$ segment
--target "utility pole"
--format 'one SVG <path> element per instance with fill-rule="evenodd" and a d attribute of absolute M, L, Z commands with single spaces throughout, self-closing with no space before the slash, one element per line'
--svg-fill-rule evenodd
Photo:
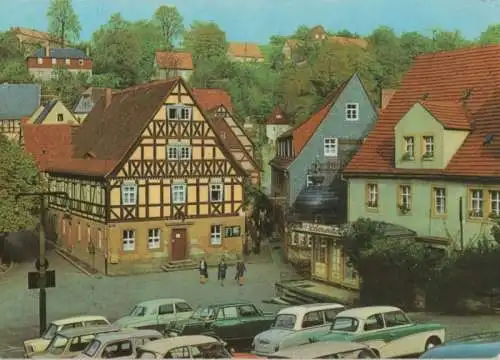
<path fill-rule="evenodd" d="M 46 298 L 46 272 L 48 267 L 48 263 L 46 257 L 46 244 L 44 231 L 46 206 L 46 196 L 62 196 L 67 202 L 68 196 L 66 192 L 52 192 L 47 192 L 18 193 L 15 197 L 16 201 L 21 197 L 34 196 L 38 196 L 40 200 L 40 214 L 39 237 L 39 257 L 36 263 L 39 274 L 39 317 L 40 337 L 45 332 L 47 323 Z"/>

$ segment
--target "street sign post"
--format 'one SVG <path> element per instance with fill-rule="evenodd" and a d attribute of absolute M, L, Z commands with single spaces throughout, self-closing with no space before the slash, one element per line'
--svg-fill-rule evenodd
<path fill-rule="evenodd" d="M 56 286 L 55 271 L 56 270 L 47 270 L 45 273 L 45 277 L 42 279 L 39 272 L 28 272 L 28 289 L 39 289 L 42 287 L 49 288 L 53 288 Z M 42 283 L 39 283 L 44 280 L 46 284 L 40 284 Z"/>

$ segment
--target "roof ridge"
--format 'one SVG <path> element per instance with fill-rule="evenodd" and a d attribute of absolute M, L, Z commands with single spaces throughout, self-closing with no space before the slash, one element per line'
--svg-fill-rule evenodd
<path fill-rule="evenodd" d="M 470 46 L 460 48 L 452 50 L 445 50 L 426 53 L 419 55 L 415 57 L 414 62 L 418 59 L 423 59 L 438 56 L 450 55 L 451 56 L 457 55 L 461 53 L 473 52 L 479 49 L 489 49 L 493 50 L 495 48 L 500 48 L 500 44 L 483 45 L 479 45 L 475 44 Z"/>

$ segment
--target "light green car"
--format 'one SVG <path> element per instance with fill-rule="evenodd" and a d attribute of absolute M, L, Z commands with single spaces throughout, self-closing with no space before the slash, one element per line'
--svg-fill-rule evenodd
<path fill-rule="evenodd" d="M 174 323 L 186 321 L 194 313 L 192 308 L 184 299 L 168 298 L 163 299 L 158 299 L 141 302 L 135 305 L 130 312 L 129 315 L 123 317 L 114 322 L 113 325 L 122 328 L 151 329 L 163 332 L 174 324 Z"/>
<path fill-rule="evenodd" d="M 441 324 L 412 322 L 402 310 L 396 307 L 388 306 L 371 306 L 369 307 L 354 308 L 340 312 L 333 321 L 329 331 L 325 334 L 304 339 L 304 344 L 308 339 L 308 342 L 335 341 L 344 340 L 362 343 L 368 346 L 381 358 L 398 358 L 417 355 L 422 353 L 433 347 L 445 342 L 445 329 Z"/>

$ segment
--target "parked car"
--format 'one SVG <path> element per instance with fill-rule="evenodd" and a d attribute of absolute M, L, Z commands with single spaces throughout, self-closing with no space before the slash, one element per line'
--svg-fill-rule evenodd
<path fill-rule="evenodd" d="M 163 338 L 163 336 L 159 331 L 148 329 L 137 330 L 139 329 L 124 329 L 118 332 L 103 333 L 97 334 L 80 355 L 76 356 L 76 359 L 105 358 L 128 358 L 136 356 L 138 347 L 142 346 L 148 342 L 158 340 Z"/>
<path fill-rule="evenodd" d="M 135 305 L 127 316 L 125 316 L 115 321 L 113 325 L 123 328 L 152 329 L 160 331 L 164 331 L 166 328 L 171 327 L 174 322 L 188 319 L 193 313 L 193 309 L 184 299 L 168 298 L 163 299 L 158 299 L 141 302 Z"/>
<path fill-rule="evenodd" d="M 53 339 L 57 332 L 74 328 L 78 328 L 92 326 L 103 326 L 110 325 L 110 323 L 105 317 L 88 315 L 89 316 L 79 316 L 56 320 L 50 323 L 41 338 L 31 339 L 24 341 L 25 356 L 29 358 L 32 354 L 45 351 L 49 343 Z"/>
<path fill-rule="evenodd" d="M 203 334 L 219 338 L 227 342 L 229 347 L 238 350 L 248 350 L 251 346 L 253 338 L 259 333 L 264 330 L 269 329 L 274 320 L 275 316 L 273 313 L 266 313 L 252 303 L 225 303 L 198 308 L 187 322 L 176 324 L 168 334 L 170 336 Z"/>
<path fill-rule="evenodd" d="M 270 329 L 258 334 L 253 340 L 252 347 L 254 353 L 258 355 L 267 355 L 288 347 L 297 346 L 304 343 L 305 336 L 311 336 L 315 334 L 325 334 L 330 328 L 331 324 L 338 313 L 345 309 L 344 305 L 333 303 L 318 303 L 313 304 L 289 307 L 279 311 Z"/>
<path fill-rule="evenodd" d="M 347 341 L 324 341 L 326 342 L 311 343 L 296 347 L 293 347 L 282 350 L 268 356 L 267 359 L 300 359 L 304 358 L 315 359 L 335 359 L 342 358 L 353 359 L 378 358 L 377 354 L 367 346 L 363 344 Z"/>
<path fill-rule="evenodd" d="M 445 342 L 444 344 L 430 349 L 420 356 L 420 358 L 425 359 L 433 358 L 437 359 L 452 358 L 471 358 L 478 359 L 489 358 L 491 359 L 500 357 L 500 332 L 484 332 L 486 333 L 475 334 Z"/>
<path fill-rule="evenodd" d="M 224 343 L 213 337 L 202 335 L 192 335 L 190 336 L 180 336 L 152 341 L 139 348 L 137 358 L 142 359 L 159 359 L 170 358 L 174 359 L 199 358 L 208 359 L 223 358 L 227 359 L 231 358 L 231 354 L 225 349 Z"/>
<path fill-rule="evenodd" d="M 333 322 L 328 333 L 317 337 L 310 338 L 310 342 L 343 340 L 361 342 L 373 349 L 379 357 L 383 358 L 413 356 L 418 355 L 434 346 L 442 344 L 445 340 L 445 329 L 442 325 L 433 323 L 413 323 L 400 308 L 389 306 L 371 306 L 351 309 L 339 313 Z"/>
<path fill-rule="evenodd" d="M 73 357 L 82 352 L 95 337 L 97 334 L 113 332 L 117 332 L 121 329 L 112 326 L 93 327 L 85 327 L 66 330 L 63 330 L 55 335 L 44 352 L 37 353 L 30 357 L 33 359 L 60 358 L 66 358 Z"/>

